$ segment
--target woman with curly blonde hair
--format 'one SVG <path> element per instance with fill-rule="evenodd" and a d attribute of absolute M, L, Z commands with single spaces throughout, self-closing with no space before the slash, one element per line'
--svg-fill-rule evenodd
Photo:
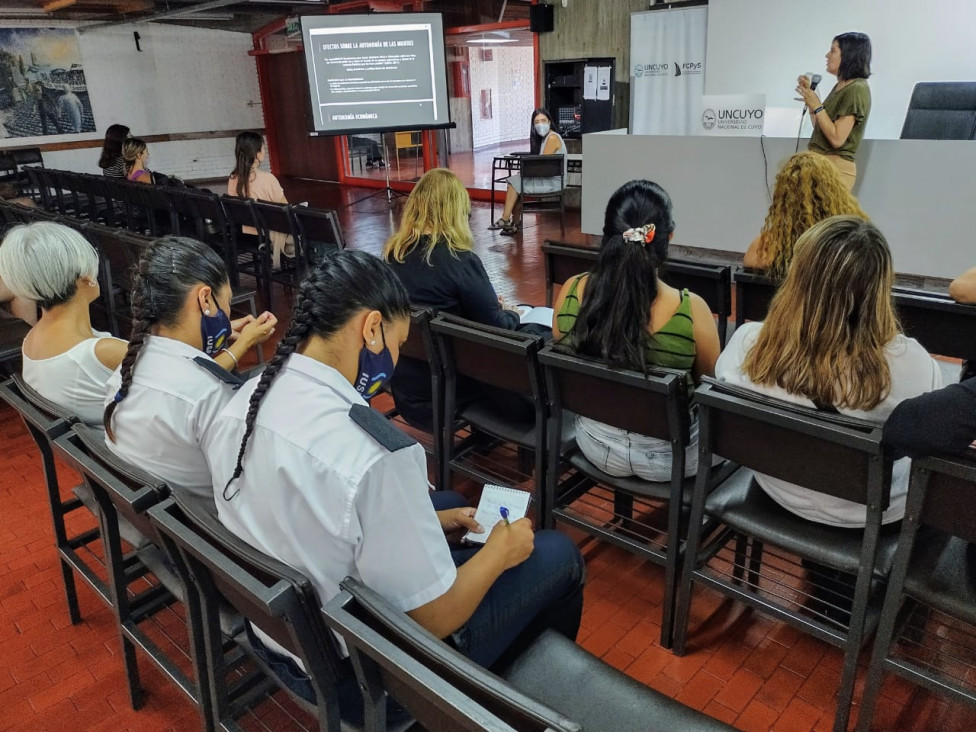
<path fill-rule="evenodd" d="M 880 230 L 857 216 L 836 216 L 815 225 L 799 238 L 792 268 L 773 299 L 765 322 L 750 322 L 738 328 L 716 363 L 716 378 L 777 398 L 882 424 L 898 403 L 941 387 L 939 366 L 918 342 L 901 333 L 892 302 L 893 268 L 890 250 Z M 841 527 L 864 527 L 865 506 L 803 488 L 778 478 L 757 474 L 755 478 L 764 491 L 784 508 L 808 520 Z M 904 511 L 910 463 L 904 459 L 894 462 L 889 506 L 883 517 L 884 524 L 902 519 Z"/>
<path fill-rule="evenodd" d="M 848 190 L 835 166 L 823 156 L 812 152 L 802 152 L 791 157 L 777 176 L 773 193 L 773 199 L 760 235 L 752 242 L 744 256 L 744 266 L 764 270 L 771 277 L 780 281 L 785 277 L 793 257 L 795 243 L 804 232 L 815 224 L 832 216 L 851 215 L 867 220 L 868 216 L 861 209 L 857 200 Z"/>
<path fill-rule="evenodd" d="M 472 250 L 473 239 L 469 224 L 471 202 L 466 190 L 456 175 L 446 169 L 438 168 L 427 172 L 419 181 L 407 200 L 400 225 L 384 247 L 383 258 L 391 265 L 408 292 L 412 304 L 457 315 L 479 323 L 514 330 L 519 327 L 520 319 L 517 310 L 508 307 L 496 293 L 480 259 Z M 390 384 L 397 408 L 407 422 L 428 431 L 432 425 L 432 397 L 429 364 L 402 357 Z M 474 384 L 458 384 L 458 391 L 473 398 L 478 390 Z M 513 414 L 522 412 L 522 405 L 517 404 L 505 410 Z"/>

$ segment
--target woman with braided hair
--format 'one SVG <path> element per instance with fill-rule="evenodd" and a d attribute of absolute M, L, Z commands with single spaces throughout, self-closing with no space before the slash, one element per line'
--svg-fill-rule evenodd
<path fill-rule="evenodd" d="M 154 242 L 140 257 L 132 283 L 132 331 L 124 359 L 107 383 L 103 421 L 109 449 L 164 481 L 174 490 L 184 490 L 208 497 L 212 495 L 210 471 L 203 452 L 211 423 L 242 380 L 230 372 L 248 350 L 272 336 L 277 319 L 269 312 L 230 321 L 231 288 L 223 260 L 212 248 L 196 240 L 178 237 L 164 237 Z"/>
<path fill-rule="evenodd" d="M 711 376 L 721 348 L 717 328 L 707 303 L 698 295 L 669 286 L 656 273 L 664 262 L 675 227 L 670 197 L 658 184 L 645 180 L 634 180 L 615 191 L 607 203 L 600 255 L 592 272 L 574 276 L 564 284 L 555 302 L 553 336 L 580 354 L 602 360 L 612 367 L 643 371 L 650 365 L 685 371 L 689 394 L 693 394 L 695 381 L 703 375 Z M 669 441 L 645 436 L 582 417 L 576 417 L 577 443 L 585 457 L 606 473 L 620 477 L 636 476 L 649 481 L 668 481 L 672 473 L 672 447 Z M 693 419 L 685 459 L 685 475 L 697 473 L 697 420 Z"/>
<path fill-rule="evenodd" d="M 456 493 L 430 493 L 423 447 L 393 427 L 365 402 L 390 376 L 408 334 L 410 303 L 405 289 L 389 265 L 362 251 L 342 251 L 323 260 L 300 284 L 291 324 L 263 375 L 244 384 L 215 421 L 207 448 L 219 518 L 235 535 L 310 576 L 323 603 L 338 593 L 340 583 L 347 575 L 358 578 L 441 639 L 451 636 L 457 649 L 488 667 L 549 626 L 575 639 L 581 614 L 583 561 L 571 539 L 553 530 L 534 534 L 528 518 L 482 528 Z M 467 530 L 492 532 L 481 549 L 451 548 L 448 540 Z M 278 662 L 293 666 L 297 661 L 269 638 L 258 634 Z M 299 694 L 312 695 L 310 684 L 295 686 Z"/>

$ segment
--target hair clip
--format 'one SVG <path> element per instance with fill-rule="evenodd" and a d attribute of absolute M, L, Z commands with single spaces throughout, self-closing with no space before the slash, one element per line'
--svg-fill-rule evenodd
<path fill-rule="evenodd" d="M 117 403 L 122 401 L 124 397 L 124 396 L 121 391 L 122 390 L 118 390 L 114 397 L 114 402 Z"/>
<path fill-rule="evenodd" d="M 629 229 L 623 232 L 622 236 L 625 241 L 639 243 L 643 246 L 653 242 L 655 236 L 656 228 L 655 223 L 650 223 L 640 227 Z"/>

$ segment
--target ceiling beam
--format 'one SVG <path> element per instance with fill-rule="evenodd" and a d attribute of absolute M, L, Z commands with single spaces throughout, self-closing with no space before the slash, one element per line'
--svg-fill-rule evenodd
<path fill-rule="evenodd" d="M 76 4 L 77 0 L 52 0 L 42 5 L 42 10 L 47 13 L 55 12 L 55 11 L 63 9 Z"/>

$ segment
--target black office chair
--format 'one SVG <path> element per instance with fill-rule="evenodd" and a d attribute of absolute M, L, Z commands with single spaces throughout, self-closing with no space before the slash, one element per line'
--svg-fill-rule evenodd
<path fill-rule="evenodd" d="M 905 515 L 868 673 L 857 730 L 868 731 L 886 671 L 956 700 L 976 705 L 976 516 L 976 462 L 969 456 L 957 458 L 927 458 L 914 460 Z"/>
<path fill-rule="evenodd" d="M 519 194 L 522 212 L 559 211 L 561 230 L 565 234 L 565 201 L 566 191 L 564 155 L 526 155 L 521 157 L 520 184 Z M 527 182 L 536 179 L 550 180 L 559 178 L 559 189 L 548 193 L 534 193 L 527 191 Z M 528 189 L 532 187 L 530 182 Z"/>
<path fill-rule="evenodd" d="M 700 420 L 699 459 L 706 464 L 716 453 L 743 466 L 720 486 L 712 488 L 702 472 L 696 481 L 689 521 L 689 532 L 678 596 L 674 650 L 679 656 L 685 652 L 693 582 L 704 585 L 844 650 L 844 656 L 834 728 L 835 732 L 847 730 L 859 651 L 878 623 L 881 589 L 890 570 L 897 540 L 897 527 L 880 525 L 890 500 L 892 453 L 881 441 L 881 425 L 794 405 L 705 377 L 696 393 Z M 866 507 L 865 529 L 840 528 L 804 519 L 780 506 L 755 482 L 754 471 Z"/>
<path fill-rule="evenodd" d="M 381 691 L 388 691 L 415 716 L 424 729 L 548 731 L 593 730 L 643 730 L 647 732 L 715 732 L 732 729 L 631 679 L 558 633 L 546 630 L 499 676 L 483 669 L 429 633 L 379 595 L 351 577 L 342 582 L 342 592 L 324 606 L 326 621 L 347 643 L 360 683 L 367 689 L 367 719 L 377 722 L 366 730 L 383 729 Z"/>
<path fill-rule="evenodd" d="M 976 140 L 976 82 L 920 82 L 915 84 L 901 133 L 901 139 L 950 140 Z"/>

